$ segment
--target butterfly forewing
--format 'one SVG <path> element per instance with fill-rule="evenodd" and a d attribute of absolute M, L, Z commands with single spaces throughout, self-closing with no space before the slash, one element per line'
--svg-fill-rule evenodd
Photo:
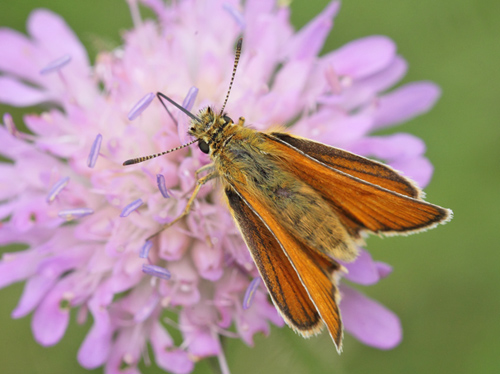
<path fill-rule="evenodd" d="M 261 220 L 231 187 L 227 186 L 225 192 L 232 213 L 262 278 L 276 307 L 287 323 L 291 327 L 303 336 L 309 336 L 319 332 L 323 326 L 320 316 L 295 271 L 277 240 Z"/>
<path fill-rule="evenodd" d="M 335 282 L 335 271 L 340 270 L 340 266 L 335 261 L 302 243 L 281 225 L 278 218 L 271 213 L 262 202 L 257 199 L 243 185 L 231 186 L 233 190 L 250 209 L 256 217 L 260 218 L 261 225 L 273 229 L 269 229 L 289 261 L 318 313 L 328 330 L 338 350 L 341 351 L 342 333 L 342 323 L 337 303 L 338 299 L 338 292 Z M 242 230 L 243 236 L 248 236 L 247 230 Z M 286 280 L 279 277 L 279 283 Z M 282 261 L 279 266 L 284 266 Z M 260 250 L 267 250 L 265 247 Z"/>
<path fill-rule="evenodd" d="M 412 191 L 413 184 L 389 168 L 377 162 L 372 162 L 357 155 L 359 159 L 350 169 L 343 165 L 354 156 L 350 153 L 303 139 L 297 138 L 293 141 L 291 136 L 282 136 L 287 142 L 280 139 L 273 134 L 267 136 L 279 152 L 287 153 L 287 161 L 282 164 L 283 168 L 293 173 L 297 178 L 314 187 L 329 204 L 334 211 L 338 214 L 345 226 L 357 235 L 360 231 L 367 230 L 375 233 L 394 234 L 402 234 L 409 233 L 432 227 L 438 223 L 448 221 L 450 214 L 448 210 L 426 202 L 412 195 L 419 196 L 418 190 Z M 322 150 L 306 154 L 291 144 L 297 145 L 306 150 L 313 148 Z M 379 183 L 374 185 L 371 181 Z"/>
<path fill-rule="evenodd" d="M 302 153 L 323 163 L 337 170 L 341 171 L 370 183 L 404 195 L 417 198 L 420 197 L 421 191 L 411 181 L 404 177 L 388 166 L 383 164 L 349 152 L 338 148 L 333 147 L 307 139 L 290 135 L 285 133 L 273 132 L 270 135 L 289 145 Z"/>

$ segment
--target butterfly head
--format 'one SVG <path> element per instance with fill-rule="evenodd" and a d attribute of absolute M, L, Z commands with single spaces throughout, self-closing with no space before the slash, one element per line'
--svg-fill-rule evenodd
<path fill-rule="evenodd" d="M 223 136 L 223 131 L 229 124 L 229 126 L 233 125 L 233 120 L 224 113 L 220 114 L 215 111 L 210 107 L 204 108 L 206 109 L 201 110 L 197 118 L 192 120 L 188 133 L 198 139 L 199 139 L 198 144 L 201 151 L 208 154 L 211 153 L 210 150 L 214 144 L 218 143 L 219 139 Z"/>

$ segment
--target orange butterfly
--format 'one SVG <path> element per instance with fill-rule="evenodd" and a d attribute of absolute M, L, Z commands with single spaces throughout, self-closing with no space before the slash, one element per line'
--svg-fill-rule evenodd
<path fill-rule="evenodd" d="M 342 323 L 338 306 L 339 300 L 337 281 L 340 272 L 345 270 L 337 261 L 353 261 L 357 255 L 357 245 L 363 244 L 362 235 L 366 233 L 393 235 L 407 234 L 431 228 L 450 219 L 452 214 L 450 210 L 426 202 L 421 198 L 422 192 L 412 182 L 387 166 L 343 150 L 281 132 L 261 132 L 245 127 L 243 117 L 236 123 L 223 112 L 228 98 L 241 52 L 242 39 L 237 44 L 233 75 L 222 110 L 218 113 L 209 107 L 202 110 L 198 117 L 192 114 L 163 94 L 157 94 L 160 100 L 165 99 L 187 114 L 192 120 L 188 133 L 196 138 L 190 143 L 162 153 L 126 161 L 123 165 L 130 165 L 157 157 L 197 142 L 201 151 L 208 154 L 213 162 L 196 172 L 209 172 L 198 180 L 196 187 L 183 213 L 161 229 L 166 229 L 188 214 L 201 187 L 209 180 L 216 178 L 221 180 L 230 209 L 276 308 L 290 327 L 305 337 L 319 333 L 325 324 L 339 352 L 342 344 Z"/>

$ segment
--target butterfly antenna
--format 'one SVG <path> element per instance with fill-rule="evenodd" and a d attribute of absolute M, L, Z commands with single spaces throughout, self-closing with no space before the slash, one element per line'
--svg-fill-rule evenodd
<path fill-rule="evenodd" d="M 194 143 L 199 141 L 199 139 L 196 139 L 188 143 L 172 149 L 159 153 L 141 157 L 136 158 L 127 160 L 123 162 L 123 166 L 131 165 L 143 162 L 163 155 L 173 152 L 191 145 Z"/>
<path fill-rule="evenodd" d="M 237 43 L 236 47 L 234 64 L 233 69 L 232 75 L 228 91 L 226 95 L 224 103 L 220 112 L 221 117 L 223 113 L 230 94 L 234 79 L 236 71 L 239 61 L 241 53 L 243 39 L 241 38 L 240 38 Z"/>
<path fill-rule="evenodd" d="M 157 92 L 157 96 L 160 101 L 165 109 L 170 113 L 166 105 L 163 100 L 164 99 L 171 103 L 173 105 L 180 110 L 189 117 L 194 120 L 201 123 L 201 119 L 191 113 L 183 107 L 162 93 L 161 92 Z"/>

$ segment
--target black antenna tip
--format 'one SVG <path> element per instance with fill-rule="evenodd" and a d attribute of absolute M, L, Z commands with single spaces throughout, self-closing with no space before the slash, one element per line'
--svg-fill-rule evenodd
<path fill-rule="evenodd" d="M 243 40 L 243 38 L 239 38 L 237 44 L 236 49 L 241 49 Z"/>
<path fill-rule="evenodd" d="M 123 162 L 123 166 L 131 165 L 136 163 L 134 159 L 128 159 L 130 160 L 125 160 L 127 161 Z"/>

